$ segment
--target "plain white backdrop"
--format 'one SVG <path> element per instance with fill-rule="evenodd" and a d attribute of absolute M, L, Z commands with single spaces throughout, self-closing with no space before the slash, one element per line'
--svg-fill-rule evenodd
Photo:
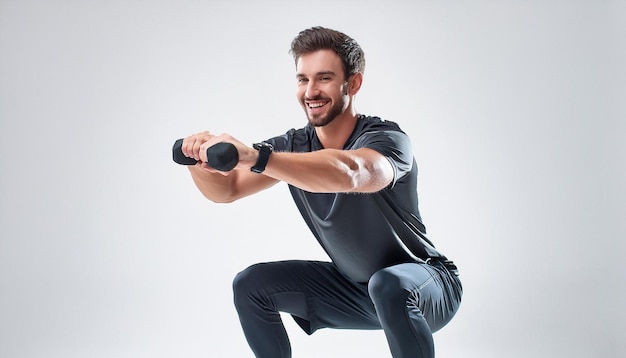
<path fill-rule="evenodd" d="M 420 207 L 432 241 L 460 266 L 465 290 L 463 306 L 451 324 L 435 335 L 438 357 L 624 357 L 626 324 L 625 206 L 626 158 L 626 7 L 624 1 L 189 1 L 70 1 L 0 0 L 0 358 L 166 357 L 251 357 L 232 304 L 231 281 L 236 272 L 257 261 L 326 258 L 301 220 L 284 184 L 227 206 L 209 203 L 196 191 L 186 169 L 171 162 L 173 140 L 203 130 L 227 132 L 249 143 L 280 134 L 307 121 L 295 98 L 294 64 L 288 53 L 290 41 L 299 31 L 317 24 L 337 29 L 354 37 L 365 50 L 367 63 L 364 86 L 357 98 L 358 111 L 398 122 L 412 138 L 420 170 Z M 284 316 L 295 357 L 390 357 L 382 331 L 320 331 L 308 337 Z"/>

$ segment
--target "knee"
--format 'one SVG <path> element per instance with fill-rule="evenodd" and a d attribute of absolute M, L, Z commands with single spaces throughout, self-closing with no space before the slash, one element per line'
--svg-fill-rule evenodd
<path fill-rule="evenodd" d="M 233 290 L 235 297 L 239 294 L 249 292 L 254 285 L 255 280 L 253 276 L 257 276 L 255 272 L 256 270 L 254 265 L 245 269 L 237 274 L 233 280 Z"/>
<path fill-rule="evenodd" d="M 400 278 L 388 269 L 382 269 L 373 274 L 370 279 L 368 285 L 368 290 L 370 297 L 374 303 L 378 303 L 390 301 L 395 301 L 395 299 L 405 300 L 409 293 L 402 287 Z"/>
<path fill-rule="evenodd" d="M 261 264 L 256 264 L 251 266 L 250 266 L 237 274 L 233 280 L 232 286 L 235 305 L 248 301 L 253 298 L 262 295 L 265 279 L 266 281 L 267 276 L 264 271 L 264 266 Z"/>

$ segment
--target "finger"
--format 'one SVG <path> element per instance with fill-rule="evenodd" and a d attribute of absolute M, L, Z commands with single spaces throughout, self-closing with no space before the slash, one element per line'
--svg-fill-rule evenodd
<path fill-rule="evenodd" d="M 195 152 L 198 156 L 197 160 L 205 162 L 207 161 L 206 154 L 206 148 L 208 148 L 209 144 L 215 136 L 208 131 L 203 131 L 197 135 L 198 140 L 196 144 L 198 146 L 194 148 Z"/>
<path fill-rule="evenodd" d="M 195 136 L 191 136 L 188 140 L 186 147 L 186 155 L 191 158 L 198 160 L 198 155 L 197 155 L 195 147 L 197 146 L 197 137 Z"/>
<path fill-rule="evenodd" d="M 203 157 L 202 150 L 202 149 L 207 141 L 204 137 L 195 141 L 193 149 L 194 157 L 197 160 L 202 161 L 206 161 L 205 154 Z"/>
<path fill-rule="evenodd" d="M 188 149 L 190 156 L 191 157 L 197 160 L 200 160 L 199 151 L 199 149 L 203 142 L 203 138 L 204 134 L 203 132 L 193 135 L 190 139 L 192 140 L 190 140 Z"/>
<path fill-rule="evenodd" d="M 181 149 L 184 155 L 190 158 L 195 158 L 193 159 L 199 160 L 198 151 L 198 147 L 204 142 L 213 136 L 208 131 L 204 131 L 192 135 L 187 137 L 183 139 L 183 143 Z"/>
<path fill-rule="evenodd" d="M 181 150 L 184 156 L 188 157 L 192 157 L 191 156 L 189 152 L 189 145 L 191 138 L 192 137 L 187 137 L 183 139 L 183 142 L 181 146 Z"/>
<path fill-rule="evenodd" d="M 208 144 L 212 141 L 203 142 L 199 149 L 199 153 L 200 159 L 202 162 L 208 162 L 208 160 L 206 152 L 210 145 Z"/>

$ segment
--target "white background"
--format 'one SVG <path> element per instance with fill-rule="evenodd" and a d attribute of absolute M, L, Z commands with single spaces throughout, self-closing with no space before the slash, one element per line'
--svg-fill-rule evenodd
<path fill-rule="evenodd" d="M 194 187 L 186 169 L 171 162 L 173 140 L 205 129 L 231 133 L 245 142 L 259 141 L 305 124 L 305 118 L 295 99 L 294 63 L 288 53 L 290 41 L 301 30 L 317 24 L 337 29 L 354 37 L 366 51 L 366 79 L 357 100 L 358 111 L 398 122 L 412 138 L 420 170 L 420 205 L 431 239 L 460 266 L 466 294 L 458 316 L 435 336 L 438 357 L 623 357 L 626 353 L 626 280 L 624 237 L 626 161 L 626 6 L 624 1 L 172 1 L 67 1 L 0 0 L 0 358 L 98 357 L 251 357 L 232 304 L 231 280 L 237 272 L 253 262 L 294 258 L 326 259 L 299 217 L 284 184 L 228 206 L 207 202 Z M 308 338 L 285 316 L 295 357 L 390 357 L 382 331 L 321 331 Z"/>

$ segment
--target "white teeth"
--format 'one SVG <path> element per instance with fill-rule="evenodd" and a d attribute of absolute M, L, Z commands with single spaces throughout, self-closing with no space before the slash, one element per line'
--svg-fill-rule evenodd
<path fill-rule="evenodd" d="M 310 108 L 317 108 L 321 107 L 325 105 L 325 103 L 321 103 L 317 102 L 319 103 L 310 103 L 308 104 Z"/>

